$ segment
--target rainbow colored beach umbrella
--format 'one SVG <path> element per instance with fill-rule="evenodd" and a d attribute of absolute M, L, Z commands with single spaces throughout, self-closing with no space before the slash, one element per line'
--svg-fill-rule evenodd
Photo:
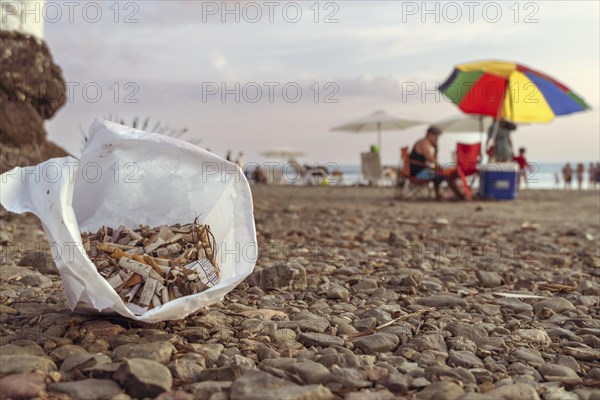
<path fill-rule="evenodd" d="M 456 66 L 449 78 L 438 89 L 443 93 L 465 113 L 470 114 L 489 115 L 496 119 L 503 118 L 518 123 L 549 122 L 553 120 L 555 116 L 565 115 L 585 110 L 590 108 L 583 99 L 562 83 L 547 75 L 523 65 L 510 62 L 496 61 L 479 61 Z"/>

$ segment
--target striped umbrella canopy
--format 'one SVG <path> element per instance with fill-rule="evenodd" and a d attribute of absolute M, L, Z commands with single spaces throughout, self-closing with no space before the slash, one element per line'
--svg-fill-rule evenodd
<path fill-rule="evenodd" d="M 518 123 L 542 123 L 552 121 L 555 116 L 565 115 L 586 110 L 590 108 L 582 98 L 566 86 L 555 79 L 543 73 L 517 63 L 501 61 L 480 61 L 458 65 L 448 78 L 438 89 L 465 113 L 493 116 L 496 120 L 502 118 Z"/>

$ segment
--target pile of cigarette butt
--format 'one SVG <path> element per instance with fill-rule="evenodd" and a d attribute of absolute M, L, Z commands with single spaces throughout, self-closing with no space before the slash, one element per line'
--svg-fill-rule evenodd
<path fill-rule="evenodd" d="M 143 226 L 133 230 L 122 225 L 117 228 L 102 227 L 95 233 L 82 233 L 83 247 L 101 275 L 126 303 L 137 305 L 143 310 L 151 309 L 183 296 L 199 293 L 219 283 L 220 279 L 220 270 L 216 261 L 216 243 L 209 226 L 192 223 L 184 225 L 177 224 L 170 226 L 163 225 L 155 228 Z"/>

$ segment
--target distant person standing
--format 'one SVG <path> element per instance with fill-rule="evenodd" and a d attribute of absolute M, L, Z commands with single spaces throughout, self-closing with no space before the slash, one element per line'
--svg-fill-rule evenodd
<path fill-rule="evenodd" d="M 563 167 L 562 172 L 564 185 L 564 189 L 570 189 L 571 187 L 571 183 L 573 171 L 570 165 L 570 163 L 568 163 Z"/>
<path fill-rule="evenodd" d="M 226 156 L 226 160 L 230 162 L 232 161 L 232 151 L 230 150 L 229 149 Z"/>
<path fill-rule="evenodd" d="M 517 187 L 518 190 L 522 179 L 527 187 L 528 182 L 527 177 L 527 173 L 530 167 L 525 157 L 526 149 L 522 146 L 519 150 L 519 154 L 513 158 L 513 161 L 517 163 L 519 168 L 518 174 Z"/>
<path fill-rule="evenodd" d="M 584 178 L 584 174 L 585 168 L 583 163 L 578 163 L 576 167 L 576 177 L 578 186 L 578 190 L 582 190 L 583 182 Z"/>
<path fill-rule="evenodd" d="M 600 163 L 599 161 L 596 165 L 595 169 L 596 175 L 596 186 L 600 186 Z"/>
<path fill-rule="evenodd" d="M 240 151 L 236 159 L 236 163 L 242 170 L 244 165 L 243 162 L 243 153 L 241 152 Z"/>
<path fill-rule="evenodd" d="M 512 141 L 510 136 L 512 131 L 516 130 L 517 126 L 512 122 L 502 119 L 499 123 L 495 137 L 494 136 L 494 131 L 495 127 L 493 123 L 488 130 L 488 153 L 494 162 L 510 162 L 513 158 L 514 153 Z"/>
<path fill-rule="evenodd" d="M 557 189 L 559 189 L 560 185 L 560 180 L 559 173 L 557 172 L 554 173 L 555 187 Z"/>
<path fill-rule="evenodd" d="M 588 189 L 591 190 L 595 190 L 596 186 L 596 177 L 600 172 L 600 171 L 597 171 L 597 168 L 591 161 L 588 167 Z"/>

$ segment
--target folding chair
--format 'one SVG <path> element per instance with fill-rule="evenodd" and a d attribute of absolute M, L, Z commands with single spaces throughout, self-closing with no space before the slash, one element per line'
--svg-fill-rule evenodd
<path fill-rule="evenodd" d="M 479 171 L 478 167 L 480 158 L 481 145 L 480 143 L 470 144 L 457 143 L 456 155 L 457 159 L 457 169 L 461 179 L 465 196 L 472 199 L 472 192 L 471 187 L 474 181 L 475 180 L 471 179 L 471 186 L 467 180 L 467 177 L 476 175 Z"/>
<path fill-rule="evenodd" d="M 410 167 L 411 163 L 408 151 L 408 147 L 401 147 L 401 167 L 397 174 L 398 178 L 395 198 L 399 200 L 406 200 L 419 198 L 424 191 L 426 192 L 426 198 L 431 198 L 433 194 L 432 187 L 432 182 L 428 180 L 421 180 L 410 175 Z"/>

